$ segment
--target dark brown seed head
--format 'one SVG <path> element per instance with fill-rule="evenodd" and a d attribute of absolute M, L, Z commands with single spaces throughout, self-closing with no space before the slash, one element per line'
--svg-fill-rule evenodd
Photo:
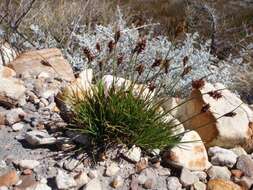
<path fill-rule="evenodd" d="M 220 92 L 216 90 L 217 91 L 211 91 L 207 93 L 208 95 L 217 100 L 221 98 L 222 98 L 222 96 L 221 92 Z"/>
<path fill-rule="evenodd" d="M 232 117 L 236 116 L 236 113 L 232 111 L 233 112 L 229 112 L 223 115 L 225 117 Z"/>
<path fill-rule="evenodd" d="M 101 47 L 99 43 L 96 43 L 96 48 L 99 53 L 101 51 Z"/>
<path fill-rule="evenodd" d="M 186 55 L 183 59 L 183 65 L 185 66 L 187 63 L 189 59 L 188 55 L 187 57 Z"/>
<path fill-rule="evenodd" d="M 121 36 L 121 32 L 119 30 L 115 33 L 114 38 L 116 44 L 119 40 Z"/>
<path fill-rule="evenodd" d="M 94 60 L 94 57 L 90 50 L 86 47 L 86 48 L 83 49 L 83 51 L 88 60 L 88 62 L 90 62 Z"/>
<path fill-rule="evenodd" d="M 143 73 L 145 68 L 143 64 L 141 64 L 137 65 L 137 67 L 135 69 L 138 73 L 140 75 Z"/>
<path fill-rule="evenodd" d="M 192 86 L 193 88 L 198 90 L 204 87 L 205 83 L 206 82 L 202 79 L 200 79 L 198 80 L 192 81 Z"/>
<path fill-rule="evenodd" d="M 166 74 L 169 72 L 170 62 L 171 61 L 167 59 L 163 61 L 162 64 L 164 68 Z"/>
<path fill-rule="evenodd" d="M 98 64 L 100 72 L 101 70 L 102 72 L 103 65 L 103 61 L 99 61 Z"/>
<path fill-rule="evenodd" d="M 210 104 L 205 104 L 202 106 L 201 113 L 205 113 L 205 112 L 209 111 L 210 107 Z"/>
<path fill-rule="evenodd" d="M 192 67 L 190 66 L 186 66 L 188 67 L 185 67 L 181 75 L 182 78 L 189 73 L 192 69 Z"/>
<path fill-rule="evenodd" d="M 118 57 L 117 60 L 117 64 L 118 66 L 122 64 L 123 62 L 123 56 L 122 55 Z"/>
<path fill-rule="evenodd" d="M 139 54 L 143 51 L 145 50 L 146 46 L 146 38 L 140 38 L 137 43 L 135 48 L 134 49 L 133 53 L 135 53 Z"/>
<path fill-rule="evenodd" d="M 108 43 L 109 53 L 111 53 L 115 47 L 115 44 L 113 40 L 112 40 Z"/>
<path fill-rule="evenodd" d="M 41 64 L 46 66 L 51 67 L 51 64 L 46 60 L 41 60 Z"/>
<path fill-rule="evenodd" d="M 152 68 L 160 66 L 162 62 L 162 59 L 155 59 L 154 63 L 151 65 Z"/>
<path fill-rule="evenodd" d="M 156 87 L 155 82 L 150 82 L 148 86 L 148 87 L 150 91 L 154 91 L 154 90 Z"/>

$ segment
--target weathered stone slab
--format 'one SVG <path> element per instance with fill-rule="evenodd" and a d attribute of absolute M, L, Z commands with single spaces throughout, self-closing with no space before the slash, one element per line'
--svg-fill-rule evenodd
<path fill-rule="evenodd" d="M 241 145 L 245 149 L 249 151 L 253 149 L 252 136 L 253 138 L 253 112 L 248 105 L 244 104 L 238 96 L 227 89 L 223 84 L 217 83 L 213 85 L 209 83 L 205 83 L 205 85 L 199 89 L 193 89 L 191 96 L 192 100 L 187 103 L 184 107 L 184 116 L 183 120 L 192 117 L 192 118 L 189 122 L 185 123 L 185 128 L 192 129 L 196 130 L 199 134 L 207 146 L 219 146 L 227 148 L 232 148 L 236 146 Z M 204 111 L 204 106 L 210 106 L 210 108 Z M 227 114 L 227 116 L 223 115 Z"/>
<path fill-rule="evenodd" d="M 68 81 L 72 81 L 75 79 L 71 65 L 68 62 L 63 56 L 60 50 L 55 48 L 50 48 L 52 49 L 46 49 L 33 51 L 29 51 L 21 54 L 13 61 L 7 64 L 7 65 L 15 70 L 18 76 L 23 74 L 27 74 L 28 73 L 33 76 L 39 76 L 42 72 L 47 73 L 51 76 L 54 77 L 58 77 L 64 80 Z"/>

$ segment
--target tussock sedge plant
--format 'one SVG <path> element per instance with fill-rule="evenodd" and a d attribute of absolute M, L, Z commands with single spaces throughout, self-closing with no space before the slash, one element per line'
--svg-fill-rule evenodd
<path fill-rule="evenodd" d="M 122 87 L 116 90 L 113 85 L 107 92 L 102 81 L 98 81 L 98 83 L 92 87 L 86 95 L 84 99 L 74 99 L 72 106 L 75 117 L 74 118 L 74 122 L 77 130 L 89 136 L 93 147 L 104 148 L 107 146 L 118 144 L 124 144 L 129 146 L 136 145 L 146 150 L 158 148 L 162 149 L 171 147 L 179 143 L 180 139 L 179 136 L 175 135 L 175 128 L 171 120 L 165 122 L 162 112 L 158 112 L 158 105 L 153 102 L 149 97 L 149 95 L 144 99 L 135 94 L 132 85 L 127 88 L 128 89 Z"/>
<path fill-rule="evenodd" d="M 160 106 L 167 100 L 161 97 L 164 92 L 164 85 L 158 78 L 161 73 L 169 74 L 170 60 L 167 59 L 157 58 L 152 65 L 148 68 L 142 63 L 138 61 L 138 56 L 141 56 L 146 47 L 146 38 L 141 36 L 133 48 L 130 55 L 131 59 L 127 62 L 123 62 L 124 56 L 117 53 L 117 44 L 121 36 L 121 31 L 116 31 L 113 40 L 109 41 L 107 47 L 107 57 L 101 60 L 96 62 L 98 72 L 95 74 L 93 84 L 90 88 L 83 90 L 81 97 L 73 91 L 72 96 L 66 97 L 69 103 L 74 116 L 72 120 L 72 129 L 88 136 L 91 144 L 90 148 L 97 153 L 103 152 L 109 147 L 120 144 L 124 144 L 128 146 L 136 145 L 147 151 L 158 148 L 158 149 L 165 150 L 176 145 L 180 142 L 182 136 L 186 131 L 183 132 L 179 130 L 179 126 L 190 119 L 182 122 L 178 122 L 170 112 L 177 107 L 169 111 L 165 112 Z M 187 65 L 188 57 L 184 57 L 182 60 L 183 69 L 179 76 L 179 80 L 183 78 L 191 72 L 191 67 Z M 89 48 L 84 48 L 83 52 L 90 63 L 94 61 L 98 55 L 94 54 Z M 193 88 L 201 89 L 204 85 L 204 81 L 201 79 L 192 83 Z M 218 91 L 208 93 L 210 96 L 217 100 L 223 96 Z M 210 109 L 210 105 L 204 105 L 199 114 L 205 113 Z M 149 72 L 143 77 L 144 70 L 157 68 L 158 72 Z M 95 47 L 98 52 L 102 51 L 99 42 Z M 110 76 L 110 85 L 108 86 L 105 76 Z M 124 72 L 117 72 L 124 68 Z M 172 87 L 177 86 L 176 82 Z"/>

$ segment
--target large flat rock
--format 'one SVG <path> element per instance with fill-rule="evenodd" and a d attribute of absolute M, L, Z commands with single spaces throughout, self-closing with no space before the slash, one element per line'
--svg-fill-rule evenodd
<path fill-rule="evenodd" d="M 185 105 L 184 116 L 183 120 L 187 120 L 187 118 L 191 118 L 189 121 L 185 123 L 185 127 L 189 129 L 193 129 L 197 131 L 207 146 L 219 146 L 227 148 L 232 148 L 239 145 L 243 147 L 245 150 L 249 151 L 253 150 L 253 145 L 252 141 L 253 135 L 253 123 L 252 125 L 253 117 L 253 112 L 248 105 L 244 104 L 237 95 L 228 90 L 225 86 L 219 83 L 215 84 L 206 83 L 202 88 L 193 90 L 191 96 L 191 100 Z M 205 111 L 202 110 L 207 104 L 211 107 Z"/>
<path fill-rule="evenodd" d="M 64 80 L 68 81 L 72 81 L 75 79 L 71 65 L 68 62 L 63 56 L 63 55 L 59 49 L 55 48 L 50 48 L 52 49 L 47 49 L 31 51 L 26 52 L 21 54 L 13 61 L 7 64 L 7 65 L 15 70 L 17 74 L 17 76 L 24 74 L 29 74 L 33 76 L 37 76 L 41 73 L 47 73 L 51 76 L 54 77 L 58 77 Z"/>
<path fill-rule="evenodd" d="M 196 131 L 189 131 L 191 132 L 186 132 L 183 136 L 180 143 L 169 151 L 164 154 L 164 157 L 165 161 L 177 167 L 183 168 L 183 167 L 188 169 L 190 170 L 194 170 L 199 171 L 208 169 L 211 165 L 208 160 L 208 158 L 206 150 L 204 144 L 201 139 L 199 135 Z"/>

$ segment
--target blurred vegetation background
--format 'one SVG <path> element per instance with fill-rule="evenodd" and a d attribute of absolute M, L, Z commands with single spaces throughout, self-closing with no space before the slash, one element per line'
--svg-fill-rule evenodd
<path fill-rule="evenodd" d="M 172 40 L 180 40 L 185 32 L 198 32 L 205 39 L 213 39 L 213 53 L 215 53 L 221 58 L 225 58 L 230 53 L 236 53 L 241 47 L 252 42 L 253 24 L 253 1 L 247 0 L 154 0 L 45 0 L 41 1 L 37 0 L 0 0 L 0 15 L 14 27 L 29 34 L 29 26 L 32 24 L 37 24 L 46 32 L 50 32 L 58 42 L 62 42 L 63 47 L 67 42 L 73 28 L 77 24 L 81 25 L 83 24 L 87 25 L 89 30 L 93 28 L 95 24 L 107 24 L 114 21 L 115 10 L 119 4 L 129 24 L 143 25 L 150 22 L 161 23 L 156 28 L 156 34 L 166 34 Z"/>
<path fill-rule="evenodd" d="M 3 38 L 10 39 L 13 32 L 26 36 L 24 37 L 31 42 L 38 41 L 38 36 L 34 36 L 34 29 L 42 30 L 46 38 L 53 38 L 56 42 L 58 48 L 67 49 L 72 39 L 73 31 L 80 30 L 84 32 L 92 31 L 97 24 L 107 25 L 116 21 L 115 14 L 117 7 L 120 7 L 126 22 L 130 25 L 140 26 L 151 23 L 161 23 L 155 26 L 154 36 L 161 35 L 165 35 L 173 42 L 182 42 L 186 33 L 199 33 L 202 41 L 211 40 L 210 51 L 221 60 L 232 60 L 241 59 L 240 64 L 246 65 L 245 72 L 238 72 L 236 68 L 234 69 L 237 73 L 238 83 L 235 83 L 235 89 L 240 89 L 242 95 L 248 99 L 253 103 L 253 80 L 252 76 L 253 70 L 253 0 L 42 0 L 0 0 L 0 38 L 1 36 L 1 27 L 6 31 Z M 145 28 L 142 28 L 143 32 L 145 32 Z M 31 27 L 33 24 L 33 31 Z"/>

